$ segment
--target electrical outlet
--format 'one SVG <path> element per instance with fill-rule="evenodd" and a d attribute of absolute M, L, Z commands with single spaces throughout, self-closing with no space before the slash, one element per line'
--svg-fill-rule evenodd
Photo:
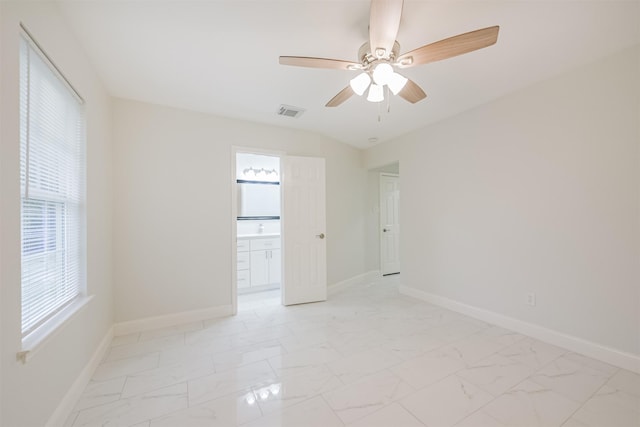
<path fill-rule="evenodd" d="M 536 297 L 535 293 L 528 293 L 526 297 L 526 304 L 531 306 L 535 306 L 536 304 Z"/>

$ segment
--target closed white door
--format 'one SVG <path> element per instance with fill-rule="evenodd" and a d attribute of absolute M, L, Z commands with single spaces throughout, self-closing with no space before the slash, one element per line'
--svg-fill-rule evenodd
<path fill-rule="evenodd" d="M 283 302 L 286 305 L 323 301 L 327 299 L 326 266 L 326 237 L 325 186 L 325 161 L 321 158 L 288 156 L 283 159 L 283 217 L 284 263 Z"/>
<path fill-rule="evenodd" d="M 400 272 L 400 257 L 399 242 L 400 234 L 399 211 L 399 176 L 382 174 L 380 178 L 380 225 L 381 267 L 382 275 L 394 274 Z"/>

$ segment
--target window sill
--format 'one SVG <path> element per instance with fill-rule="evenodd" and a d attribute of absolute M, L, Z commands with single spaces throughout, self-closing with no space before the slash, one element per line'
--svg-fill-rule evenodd
<path fill-rule="evenodd" d="M 79 314 L 88 304 L 93 298 L 93 296 L 82 296 L 78 298 L 66 308 L 58 313 L 48 321 L 33 332 L 22 339 L 22 347 L 16 356 L 17 360 L 25 363 L 35 356 L 38 352 L 45 344 L 59 333 L 62 327 Z"/>

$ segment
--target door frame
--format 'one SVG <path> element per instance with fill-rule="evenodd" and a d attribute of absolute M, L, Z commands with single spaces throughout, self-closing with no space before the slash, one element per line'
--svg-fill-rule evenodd
<path fill-rule="evenodd" d="M 394 177 L 400 179 L 400 175 L 395 173 L 383 172 L 379 172 L 378 191 L 378 206 L 379 210 L 378 215 L 378 228 L 379 250 L 379 260 L 380 276 L 384 277 L 385 275 L 383 271 L 383 243 L 382 220 L 382 208 L 381 210 L 382 200 L 381 196 L 382 194 L 382 176 Z M 393 275 L 398 273 L 390 273 Z M 400 211 L 398 206 L 399 213 Z"/>
<path fill-rule="evenodd" d="M 237 271 L 237 182 L 236 168 L 237 164 L 237 153 L 264 155 L 274 157 L 278 157 L 280 162 L 280 219 L 280 227 L 281 249 L 284 254 L 284 233 L 283 196 L 283 178 L 282 167 L 283 159 L 286 155 L 285 151 L 272 150 L 243 146 L 238 146 L 232 145 L 231 148 L 231 216 L 231 283 L 232 315 L 237 315 L 238 310 Z M 281 281 L 280 293 L 282 302 L 282 291 L 284 284 L 284 276 Z M 281 257 L 281 271 L 284 271 L 284 257 Z"/>

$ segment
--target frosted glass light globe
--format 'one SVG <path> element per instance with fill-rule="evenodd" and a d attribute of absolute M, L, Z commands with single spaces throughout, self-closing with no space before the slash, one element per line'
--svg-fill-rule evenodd
<path fill-rule="evenodd" d="M 352 89 L 357 95 L 361 96 L 366 90 L 369 86 L 371 82 L 370 76 L 366 73 L 362 73 L 350 80 L 350 85 Z"/>
<path fill-rule="evenodd" d="M 389 63 L 384 62 L 377 64 L 372 73 L 374 82 L 379 85 L 382 86 L 388 83 L 389 80 L 394 73 L 393 68 Z"/>
<path fill-rule="evenodd" d="M 383 86 L 376 84 L 371 84 L 367 98 L 368 101 L 373 102 L 380 102 L 384 100 Z"/>
<path fill-rule="evenodd" d="M 408 80 L 407 78 L 399 74 L 394 72 L 390 77 L 387 83 L 387 85 L 393 94 L 396 95 L 403 89 L 406 84 Z"/>

